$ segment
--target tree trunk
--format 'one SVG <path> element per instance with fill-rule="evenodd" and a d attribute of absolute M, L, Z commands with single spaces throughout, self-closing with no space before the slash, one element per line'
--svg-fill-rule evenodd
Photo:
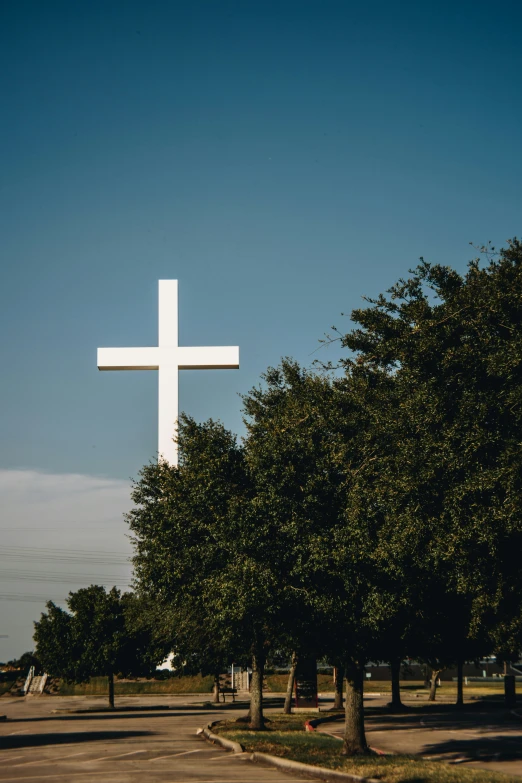
<path fill-rule="evenodd" d="M 463 690 L 463 661 L 460 656 L 457 661 L 457 696 L 456 705 L 460 707 L 464 705 Z"/>
<path fill-rule="evenodd" d="M 505 707 L 512 708 L 516 706 L 516 683 L 515 676 L 508 674 L 509 668 L 508 661 L 504 661 L 504 685 L 505 703 Z"/>
<path fill-rule="evenodd" d="M 394 709 L 402 709 L 403 705 L 401 700 L 400 685 L 400 674 L 401 658 L 395 658 L 390 661 L 391 681 L 392 698 L 389 706 Z"/>
<path fill-rule="evenodd" d="M 112 670 L 108 676 L 108 687 L 109 691 L 108 695 L 109 701 L 109 706 L 114 709 L 114 675 Z"/>
<path fill-rule="evenodd" d="M 284 714 L 291 714 L 292 698 L 294 687 L 296 667 L 297 665 L 297 654 L 294 652 L 292 655 L 291 666 L 288 680 L 286 693 L 284 705 Z"/>
<path fill-rule="evenodd" d="M 343 697 L 344 675 L 344 667 L 339 666 L 334 668 L 335 676 L 335 695 L 333 709 L 340 710 L 343 708 Z"/>
<path fill-rule="evenodd" d="M 342 751 L 342 755 L 349 756 L 370 753 L 366 741 L 364 723 L 363 690 L 364 666 L 354 663 L 346 668 L 346 691 L 345 722 L 345 731 Z"/>
<path fill-rule="evenodd" d="M 255 654 L 252 658 L 251 698 L 250 699 L 250 719 L 249 728 L 253 730 L 264 730 L 263 702 L 262 691 L 264 673 L 264 658 Z"/>
<path fill-rule="evenodd" d="M 215 703 L 219 703 L 220 691 L 220 680 L 219 673 L 214 674 L 213 695 L 213 702 Z"/>
<path fill-rule="evenodd" d="M 429 697 L 428 701 L 436 701 L 436 696 L 437 681 L 442 671 L 442 669 L 439 670 L 433 669 L 431 671 L 430 686 Z"/>

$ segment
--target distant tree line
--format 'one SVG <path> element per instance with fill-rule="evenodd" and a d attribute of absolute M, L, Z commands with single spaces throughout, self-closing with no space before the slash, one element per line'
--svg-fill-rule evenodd
<path fill-rule="evenodd" d="M 348 334 L 335 329 L 332 337 L 348 351 L 337 367 L 303 368 L 288 358 L 266 372 L 260 385 L 243 397 L 247 435 L 241 442 L 219 423 L 181 416 L 178 435 L 181 464 L 175 468 L 162 461 L 144 466 L 132 492 L 134 508 L 128 515 L 136 553 L 134 558 L 137 592 L 154 616 L 155 643 L 169 646 L 206 673 L 219 674 L 231 661 L 252 667 L 250 726 L 256 730 L 264 727 L 262 689 L 265 665 L 276 654 L 294 663 L 309 656 L 325 659 L 343 673 L 346 686 L 345 754 L 367 753 L 363 708 L 364 665 L 370 660 L 389 662 L 392 674 L 392 707 L 400 708 L 399 676 L 401 663 L 408 657 L 428 663 L 432 671 L 432 699 L 439 670 L 456 664 L 459 674 L 458 702 L 462 704 L 462 663 L 495 653 L 503 661 L 517 660 L 521 646 L 522 530 L 522 245 L 515 239 L 499 253 L 488 247 L 485 268 L 475 259 L 462 276 L 449 267 L 423 262 L 386 292 L 350 314 L 355 326 Z"/>
<path fill-rule="evenodd" d="M 114 707 L 114 681 L 116 676 L 149 676 L 154 673 L 158 663 L 165 658 L 166 649 L 152 631 L 151 616 L 146 603 L 131 592 L 121 594 L 117 587 L 107 591 L 102 586 L 92 585 L 69 594 L 66 611 L 49 600 L 47 610 L 35 624 L 34 638 L 40 667 L 51 676 L 75 683 L 87 682 L 94 676 L 106 676 L 108 683 L 109 706 Z"/>

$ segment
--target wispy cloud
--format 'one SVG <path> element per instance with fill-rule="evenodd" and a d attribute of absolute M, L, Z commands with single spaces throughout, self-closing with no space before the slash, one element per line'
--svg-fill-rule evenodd
<path fill-rule="evenodd" d="M 0 640 L 0 660 L 11 658 L 32 647 L 33 620 L 38 619 L 47 599 L 63 599 L 70 591 L 91 583 L 125 586 L 131 579 L 131 565 L 126 559 L 133 553 L 123 513 L 131 508 L 130 482 L 79 474 L 56 474 L 32 470 L 0 470 L 0 607 L 2 618 L 2 632 L 10 637 Z"/>
<path fill-rule="evenodd" d="M 31 470 L 0 470 L 0 492 L 2 499 L 2 507 L 0 511 L 0 528 L 32 525 L 42 530 L 46 526 L 54 526 L 66 524 L 91 523 L 99 525 L 121 517 L 122 513 L 131 506 L 129 482 L 77 474 L 54 474 Z"/>

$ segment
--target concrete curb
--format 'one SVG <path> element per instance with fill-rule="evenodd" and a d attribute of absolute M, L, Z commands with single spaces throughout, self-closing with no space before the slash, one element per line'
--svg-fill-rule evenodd
<path fill-rule="evenodd" d="M 239 743 L 226 739 L 214 734 L 210 730 L 217 721 L 212 721 L 205 728 L 197 730 L 196 735 L 204 737 L 207 741 L 219 745 L 235 754 L 243 754 L 246 760 L 253 762 L 262 762 L 289 773 L 296 772 L 305 776 L 322 780 L 328 783 L 337 781 L 347 783 L 379 783 L 378 780 L 328 769 L 323 767 L 315 766 L 263 753 L 257 752 L 250 754 L 245 753 L 243 746 Z"/>
<path fill-rule="evenodd" d="M 310 777 L 322 780 L 328 783 L 336 781 L 347 783 L 379 783 L 378 780 L 328 769 L 323 767 L 314 766 L 259 752 L 255 752 L 250 755 L 250 760 L 269 764 L 283 771 L 291 773 L 298 773 Z"/>
<path fill-rule="evenodd" d="M 238 743 L 219 736 L 220 735 L 213 734 L 210 730 L 214 724 L 220 721 L 214 721 L 209 723 L 204 729 L 198 729 L 196 733 L 200 736 L 204 736 L 206 740 L 219 745 L 225 749 L 233 752 L 234 753 L 244 753 L 244 748 Z"/>

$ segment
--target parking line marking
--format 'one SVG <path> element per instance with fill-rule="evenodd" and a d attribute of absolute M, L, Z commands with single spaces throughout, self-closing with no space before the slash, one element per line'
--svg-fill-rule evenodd
<path fill-rule="evenodd" d="M 57 761 L 66 759 L 74 757 L 81 755 L 86 755 L 87 752 L 78 752 L 80 753 L 70 754 L 66 756 L 56 757 L 49 759 L 39 759 L 35 761 L 26 762 L 19 764 L 13 766 L 18 767 L 36 764 L 53 764 Z"/>
<path fill-rule="evenodd" d="M 35 775 L 22 777 L 18 776 L 14 778 L 4 778 L 2 783 L 18 783 L 21 781 L 36 781 L 36 783 L 40 783 L 41 780 L 49 779 L 53 781 L 59 779 L 65 779 L 65 783 L 70 783 L 70 772 L 66 773 L 58 773 L 51 775 Z M 90 780 L 95 776 L 107 775 L 107 771 L 91 771 L 86 773 L 75 772 L 75 779 L 81 777 L 89 777 Z M 215 778 L 209 779 L 202 779 L 198 780 L 198 783 L 216 783 Z"/>
<path fill-rule="evenodd" d="M 147 752 L 147 750 L 143 749 L 141 750 L 137 750 L 130 752 L 122 754 L 100 757 L 95 759 L 90 759 L 86 760 L 87 763 L 102 760 L 109 760 L 126 757 L 127 756 L 134 755 Z"/>
<path fill-rule="evenodd" d="M 199 749 L 195 750 L 191 750 L 173 754 L 169 754 L 162 756 L 149 759 L 147 760 L 150 761 L 154 761 L 167 758 L 171 758 L 184 755 L 202 752 L 202 749 Z"/>

